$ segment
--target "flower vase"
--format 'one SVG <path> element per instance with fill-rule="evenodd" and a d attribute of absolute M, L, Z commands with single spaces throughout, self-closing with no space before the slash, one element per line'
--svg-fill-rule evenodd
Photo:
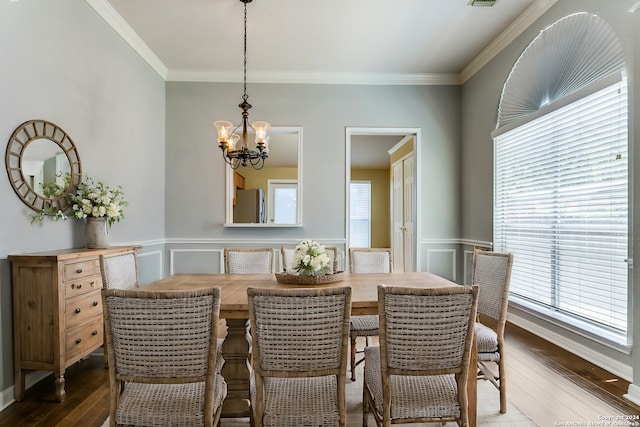
<path fill-rule="evenodd" d="M 110 242 L 109 237 L 108 223 L 106 217 L 88 217 L 85 226 L 85 235 L 86 247 L 89 249 L 97 249 L 109 247 Z"/>

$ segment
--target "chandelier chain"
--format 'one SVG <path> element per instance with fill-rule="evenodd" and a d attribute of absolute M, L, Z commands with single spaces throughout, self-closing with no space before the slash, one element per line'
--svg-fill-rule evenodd
<path fill-rule="evenodd" d="M 271 126 L 268 122 L 260 121 L 255 121 L 250 124 L 248 110 L 253 107 L 248 103 L 247 84 L 247 28 L 248 24 L 247 11 L 247 4 L 253 0 L 239 0 L 244 4 L 244 8 L 243 85 L 243 94 L 242 98 L 243 102 L 239 106 L 242 111 L 242 122 L 234 128 L 232 123 L 225 120 L 218 120 L 213 123 L 217 130 L 219 147 L 222 151 L 223 157 L 226 163 L 233 169 L 250 166 L 256 169 L 260 169 L 264 166 L 264 162 L 269 153 L 268 142 L 268 131 Z M 249 138 L 248 131 L 251 127 L 255 133 L 256 148 L 251 150 L 248 146 L 248 140 Z M 235 133 L 241 128 L 241 135 Z"/>
<path fill-rule="evenodd" d="M 246 78 L 247 72 L 247 4 L 248 3 L 244 2 L 244 56 L 243 71 L 244 81 L 243 79 L 244 87 L 244 94 L 242 98 L 245 103 L 246 103 L 248 99 L 247 90 L 247 76 Z"/>

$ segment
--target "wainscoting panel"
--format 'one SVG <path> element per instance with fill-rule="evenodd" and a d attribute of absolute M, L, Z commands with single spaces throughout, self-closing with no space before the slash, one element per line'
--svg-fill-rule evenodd
<path fill-rule="evenodd" d="M 224 272 L 224 249 L 169 249 L 169 274 L 188 273 L 208 273 L 219 274 Z"/>
<path fill-rule="evenodd" d="M 163 258 L 163 252 L 162 248 L 156 250 L 146 251 L 143 248 L 137 255 L 139 278 L 139 284 L 144 285 L 163 278 L 164 277 L 163 266 L 164 265 Z"/>
<path fill-rule="evenodd" d="M 456 257 L 457 251 L 454 249 L 427 249 L 427 271 L 438 275 L 455 282 L 457 276 Z"/>

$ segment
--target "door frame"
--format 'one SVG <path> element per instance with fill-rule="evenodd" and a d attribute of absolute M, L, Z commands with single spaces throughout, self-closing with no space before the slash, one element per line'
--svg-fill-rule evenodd
<path fill-rule="evenodd" d="M 404 128 L 358 127 L 346 127 L 345 130 L 345 192 L 346 196 L 345 203 L 345 230 L 346 252 L 350 246 L 349 237 L 350 199 L 351 163 L 351 136 L 368 136 L 366 135 L 377 136 L 381 135 L 390 136 L 404 136 L 411 135 L 415 137 L 414 156 L 415 154 L 415 177 L 416 181 L 414 197 L 415 197 L 416 219 L 415 229 L 416 237 L 414 250 L 416 271 L 421 271 L 420 253 L 419 249 L 421 238 L 421 163 L 421 128 Z M 349 263 L 345 262 L 345 269 Z M 391 210 L 391 202 L 389 207 Z"/>

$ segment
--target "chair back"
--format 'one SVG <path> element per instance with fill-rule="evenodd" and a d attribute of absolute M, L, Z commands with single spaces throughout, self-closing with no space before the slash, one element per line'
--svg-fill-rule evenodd
<path fill-rule="evenodd" d="M 331 260 L 332 270 L 334 273 L 339 270 L 338 269 L 338 254 L 337 247 L 325 247 L 325 252 L 330 259 Z"/>
<path fill-rule="evenodd" d="M 289 272 L 295 265 L 294 259 L 295 247 L 289 247 L 281 246 L 281 255 L 283 271 Z"/>
<path fill-rule="evenodd" d="M 105 333 L 109 351 L 109 366 L 113 368 L 114 376 L 130 381 L 148 383 L 182 383 L 202 381 L 215 374 L 217 346 L 217 327 L 220 305 L 220 287 L 214 287 L 200 290 L 166 291 L 103 289 Z"/>
<path fill-rule="evenodd" d="M 461 378 L 466 378 L 469 366 L 477 304 L 478 288 L 466 286 L 424 289 L 378 285 L 378 309 L 380 322 L 379 333 L 382 376 L 397 375 L 424 375 L 459 374 Z"/>
<path fill-rule="evenodd" d="M 267 248 L 233 248 L 235 249 L 226 248 L 224 251 L 225 269 L 225 273 L 232 274 L 268 274 L 274 272 L 274 262 L 273 249 Z"/>
<path fill-rule="evenodd" d="M 350 268 L 350 273 L 388 273 L 393 271 L 392 266 L 391 249 L 387 248 L 349 248 Z"/>
<path fill-rule="evenodd" d="M 280 289 L 268 289 L 248 288 L 249 310 L 252 334 L 252 350 L 253 366 L 258 376 L 299 377 L 306 376 L 335 375 L 346 376 L 346 369 L 351 303 L 351 287 L 332 287 L 334 288 Z"/>
<path fill-rule="evenodd" d="M 503 253 L 488 251 L 478 251 L 474 253 L 472 265 L 472 285 L 477 285 L 479 289 L 478 313 L 484 316 L 487 316 L 499 322 L 505 322 L 507 314 L 509 286 L 513 259 L 513 255 L 509 253 Z"/>
<path fill-rule="evenodd" d="M 137 288 L 139 284 L 137 260 L 137 256 L 135 250 L 131 250 L 123 252 L 103 255 L 102 253 L 99 257 L 104 288 L 125 289 Z"/>
<path fill-rule="evenodd" d="M 141 289 L 102 289 L 104 313 L 105 339 L 108 361 L 111 396 L 109 413 L 111 425 L 195 425 L 214 426 L 219 419 L 227 389 L 223 379 L 217 372 L 217 328 L 220 306 L 220 287 L 213 287 L 208 289 L 173 291 L 153 291 Z"/>

